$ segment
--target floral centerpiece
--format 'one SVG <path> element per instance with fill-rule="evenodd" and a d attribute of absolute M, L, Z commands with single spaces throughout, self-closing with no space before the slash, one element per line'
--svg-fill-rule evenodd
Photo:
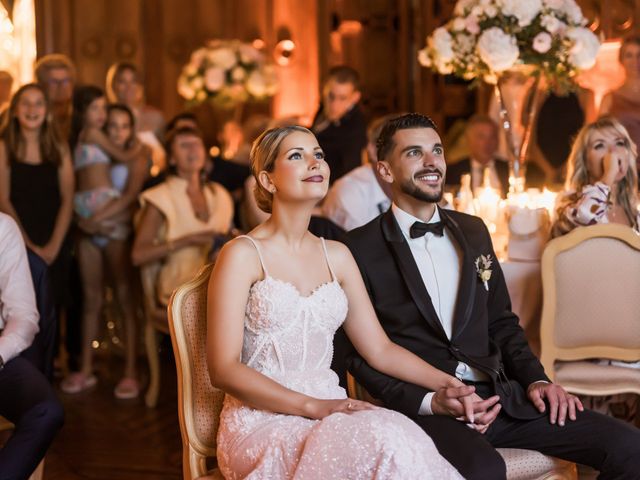
<path fill-rule="evenodd" d="M 264 100 L 274 95 L 278 89 L 278 83 L 274 67 L 266 63 L 264 55 L 257 49 L 250 44 L 234 40 L 215 40 L 196 50 L 191 55 L 190 60 L 183 68 L 178 80 L 178 93 L 191 105 L 198 104 L 207 101 L 212 101 L 222 107 L 232 107 L 249 100 Z"/>
<path fill-rule="evenodd" d="M 561 91 L 572 89 L 578 71 L 593 67 L 600 45 L 599 39 L 586 27 L 587 22 L 575 0 L 459 0 L 455 6 L 453 18 L 443 26 L 436 29 L 427 39 L 427 46 L 419 52 L 418 58 L 421 64 L 432 68 L 442 74 L 453 74 L 468 80 L 482 80 L 497 85 L 496 92 L 501 108 L 502 125 L 506 133 L 513 176 L 524 182 L 524 171 L 520 168 L 524 163 L 530 134 L 537 107 L 536 97 L 540 78 L 544 77 L 548 85 Z M 513 111 L 510 118 L 508 108 L 509 101 L 506 97 L 509 81 L 513 84 L 514 74 L 519 72 L 520 78 L 515 80 L 522 85 L 529 82 L 530 93 L 521 95 L 520 108 Z M 511 130 L 522 117 L 527 117 L 519 137 L 514 139 Z M 523 111 L 525 104 L 529 106 L 527 112 Z M 524 189 L 523 183 L 516 190 Z"/>

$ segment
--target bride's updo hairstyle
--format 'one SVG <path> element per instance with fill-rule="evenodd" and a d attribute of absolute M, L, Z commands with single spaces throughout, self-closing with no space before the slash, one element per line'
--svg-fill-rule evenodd
<path fill-rule="evenodd" d="M 272 212 L 273 193 L 264 187 L 260 182 L 259 176 L 262 171 L 269 173 L 274 171 L 275 166 L 275 162 L 279 154 L 280 146 L 283 140 L 292 133 L 299 132 L 313 134 L 309 129 L 295 125 L 277 127 L 264 131 L 254 142 L 250 153 L 250 157 L 252 173 L 256 181 L 254 189 L 254 194 L 258 207 L 267 214 Z"/>

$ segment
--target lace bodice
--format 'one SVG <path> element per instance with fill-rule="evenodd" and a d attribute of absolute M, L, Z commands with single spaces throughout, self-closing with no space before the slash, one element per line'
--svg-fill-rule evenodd
<path fill-rule="evenodd" d="M 315 396 L 327 396 L 327 381 L 333 383 L 334 374 L 330 369 L 333 352 L 333 336 L 346 317 L 348 301 L 329 264 L 332 279 L 316 288 L 307 296 L 303 296 L 293 284 L 271 277 L 261 257 L 265 277 L 253 285 L 250 291 L 245 314 L 244 341 L 242 353 L 242 362 L 291 389 Z M 326 257 L 326 247 L 322 239 L 323 248 Z"/>

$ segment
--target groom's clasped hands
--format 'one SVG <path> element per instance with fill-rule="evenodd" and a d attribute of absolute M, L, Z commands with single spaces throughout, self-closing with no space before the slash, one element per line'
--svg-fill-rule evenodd
<path fill-rule="evenodd" d="M 433 414 L 450 416 L 467 423 L 469 427 L 474 429 L 481 433 L 485 433 L 491 424 L 497 417 L 501 409 L 499 402 L 499 396 L 495 395 L 484 400 L 475 393 L 475 387 L 459 382 L 442 388 L 435 393 L 432 399 L 431 406 Z"/>

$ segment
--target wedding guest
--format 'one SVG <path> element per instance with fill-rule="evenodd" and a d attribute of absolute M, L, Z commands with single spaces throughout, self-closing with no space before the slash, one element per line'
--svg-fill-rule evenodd
<path fill-rule="evenodd" d="M 160 142 L 163 137 L 165 129 L 165 119 L 163 114 L 159 109 L 144 103 L 144 85 L 141 73 L 135 64 L 128 62 L 119 62 L 112 65 L 107 72 L 106 85 L 107 98 L 112 103 L 118 103 L 126 105 L 133 113 L 135 118 L 136 134 L 139 139 L 151 149 L 152 165 L 150 171 L 151 176 L 157 176 L 166 166 L 166 154 Z"/>
<path fill-rule="evenodd" d="M 133 209 L 146 176 L 147 160 L 143 150 L 140 155 L 126 163 L 113 163 L 110 167 L 110 175 L 112 186 L 121 193 L 117 199 L 97 209 L 91 216 L 79 220 L 78 225 L 88 236 L 82 239 L 81 258 L 85 268 L 85 301 L 91 304 L 88 308 L 95 312 L 101 312 L 104 294 L 105 267 L 108 268 L 113 284 L 117 304 L 121 313 L 124 327 L 125 366 L 123 376 L 114 389 L 114 397 L 121 399 L 137 398 L 140 390 L 136 366 L 136 348 L 137 344 L 136 317 L 133 294 L 134 288 L 132 281 L 134 277 L 130 254 L 130 237 Z M 108 138 L 115 146 L 125 150 L 132 148 L 135 140 L 134 135 L 135 124 L 133 115 L 129 108 L 121 104 L 112 104 L 107 107 L 107 119 L 105 127 Z M 90 238 L 97 236 L 105 224 L 121 224 L 128 234 L 122 238 L 99 237 L 105 241 L 103 248 L 98 246 Z M 89 331 L 86 336 L 96 337 L 97 315 L 92 315 L 96 322 L 86 327 Z M 69 393 L 73 377 L 70 377 L 65 392 Z"/>
<path fill-rule="evenodd" d="M 56 434 L 63 424 L 64 416 L 63 408 L 45 376 L 28 360 L 21 355 L 31 344 L 38 330 L 38 313 L 25 245 L 19 227 L 10 216 L 0 212 L 0 306 L 0 392 L 0 414 L 15 425 L 12 434 L 0 451 L 0 477 L 10 479 L 26 479 L 31 475 L 45 455 Z"/>
<path fill-rule="evenodd" d="M 465 136 L 470 153 L 469 157 L 464 158 L 447 168 L 446 185 L 456 188 L 460 188 L 461 176 L 465 174 L 471 174 L 471 188 L 475 191 L 483 185 L 484 176 L 487 171 L 491 187 L 500 191 L 505 198 L 509 190 L 509 166 L 507 162 L 497 157 L 498 145 L 498 127 L 491 117 L 486 115 L 476 114 L 469 119 L 465 131 Z"/>
<path fill-rule="evenodd" d="M 611 117 L 603 117 L 582 128 L 574 142 L 569 159 L 569 169 L 565 191 L 558 201 L 557 219 L 552 228 L 552 237 L 564 235 L 576 227 L 604 223 L 620 223 L 629 226 L 638 231 L 640 220 L 640 212 L 638 211 L 637 174 L 635 160 L 638 151 L 628 132 L 619 121 Z"/>
<path fill-rule="evenodd" d="M 230 195 L 220 184 L 203 181 L 206 153 L 202 135 L 199 131 L 186 127 L 169 131 L 165 147 L 169 155 L 169 174 L 163 183 L 143 192 L 140 197 L 142 211 L 132 250 L 133 264 L 140 265 L 155 261 L 163 261 L 158 279 L 157 296 L 160 303 L 166 306 L 174 289 L 192 278 L 206 262 L 216 235 L 227 235 L 231 227 L 233 215 L 233 203 Z"/>
<path fill-rule="evenodd" d="M 627 130 L 631 139 L 635 145 L 640 145 L 640 35 L 634 34 L 624 38 L 619 53 L 619 60 L 625 71 L 625 80 L 622 86 L 615 90 L 608 93 L 603 99 L 600 108 L 600 115 L 611 115 L 618 119 Z M 637 159 L 636 171 L 640 166 L 640 159 Z"/>
<path fill-rule="evenodd" d="M 207 310 L 207 360 L 212 384 L 227 392 L 220 420 L 217 445 L 219 465 L 225 478 L 348 478 L 377 479 L 460 478 L 440 456 L 427 436 L 404 416 L 347 397 L 330 368 L 333 333 L 343 323 L 348 334 L 369 362 L 388 374 L 395 374 L 427 386 L 464 385 L 452 376 L 441 373 L 434 376 L 432 367 L 389 341 L 379 326 L 366 295 L 366 290 L 351 255 L 343 245 L 316 237 L 307 230 L 312 211 L 328 190 L 329 168 L 315 136 L 305 128 L 293 126 L 269 129 L 254 144 L 251 155 L 257 202 L 271 217 L 247 235 L 236 238 L 222 249 L 210 279 Z"/>
<path fill-rule="evenodd" d="M 324 151 L 331 170 L 331 184 L 350 171 L 362 164 L 362 151 L 366 146 L 367 142 L 366 123 L 362 112 L 358 104 L 361 98 L 359 74 L 352 68 L 347 66 L 337 66 L 330 69 L 328 77 L 323 86 L 322 101 L 320 108 L 316 114 L 311 128 Z"/>
<path fill-rule="evenodd" d="M 429 434 L 439 451 L 467 479 L 506 479 L 506 465 L 495 447 L 530 449 L 592 467 L 600 471 L 600 479 L 633 479 L 640 470 L 640 430 L 582 407 L 580 400 L 549 380 L 539 361 L 531 351 L 517 317 L 512 311 L 504 277 L 495 255 L 488 230 L 481 218 L 439 208 L 446 171 L 444 149 L 435 125 L 429 118 L 419 114 L 409 114 L 390 121 L 383 127 L 378 142 L 378 173 L 392 187 L 393 203 L 391 209 L 368 224 L 347 234 L 347 244 L 358 265 L 379 320 L 391 340 L 408 349 L 443 372 L 459 378 L 474 389 L 474 394 L 486 399 L 499 395 L 500 403 L 488 409 L 484 406 L 476 411 L 473 419 L 461 421 L 460 394 L 449 388 L 429 388 L 381 373 L 368 360 L 353 352 L 348 359 L 349 370 L 371 395 L 382 400 L 385 406 L 405 413 Z"/>
<path fill-rule="evenodd" d="M 122 202 L 122 194 L 111 181 L 111 157 L 120 162 L 136 161 L 145 150 L 137 141 L 126 151 L 111 140 L 103 131 L 107 119 L 106 100 L 100 87 L 90 86 L 77 87 L 74 93 L 71 141 L 74 149 L 74 166 L 77 178 L 77 189 L 74 199 L 74 210 L 80 218 L 78 226 L 85 229 L 79 236 L 77 244 L 77 254 L 83 293 L 81 362 L 79 371 L 69 374 L 61 383 L 61 390 L 69 394 L 79 393 L 92 387 L 98 382 L 93 372 L 93 343 L 97 334 L 104 293 L 102 287 L 103 275 L 102 260 L 103 252 L 117 264 L 122 258 L 126 240 L 130 233 L 129 214 L 123 210 L 116 215 L 101 219 L 98 223 L 94 216 L 107 209 L 114 212 L 118 201 Z M 135 389 L 131 381 L 126 381 L 124 385 L 118 385 L 116 392 L 130 392 L 122 395 L 132 395 Z M 131 311 L 131 300 L 126 299 L 124 309 Z M 116 280 L 127 272 L 115 272 Z M 124 380 L 128 380 L 132 372 L 126 372 Z M 132 293 L 120 291 L 124 296 Z M 121 241 L 115 243 L 110 240 Z"/>
<path fill-rule="evenodd" d="M 49 100 L 54 121 L 54 123 L 58 129 L 61 139 L 68 141 L 71 131 L 72 107 L 72 99 L 76 73 L 75 67 L 73 63 L 66 55 L 60 54 L 50 54 L 44 56 L 37 61 L 35 67 L 35 75 L 37 82 L 46 92 Z"/>
<path fill-rule="evenodd" d="M 389 186 L 380 180 L 377 174 L 376 142 L 382 126 L 391 116 L 384 116 L 371 122 L 367 134 L 368 142 L 366 148 L 368 163 L 356 168 L 345 175 L 332 185 L 322 205 L 322 213 L 327 217 L 347 231 L 363 225 L 387 210 L 391 204 Z"/>
<path fill-rule="evenodd" d="M 5 121 L 0 131 L 0 209 L 14 218 L 19 227 L 28 248 L 43 259 L 49 267 L 49 276 L 52 282 L 54 301 L 58 311 L 69 306 L 72 297 L 68 286 L 71 257 L 71 240 L 67 233 L 71 222 L 74 188 L 74 176 L 67 142 L 59 139 L 50 114 L 50 106 L 43 88 L 36 84 L 28 84 L 21 87 L 12 98 Z"/>

